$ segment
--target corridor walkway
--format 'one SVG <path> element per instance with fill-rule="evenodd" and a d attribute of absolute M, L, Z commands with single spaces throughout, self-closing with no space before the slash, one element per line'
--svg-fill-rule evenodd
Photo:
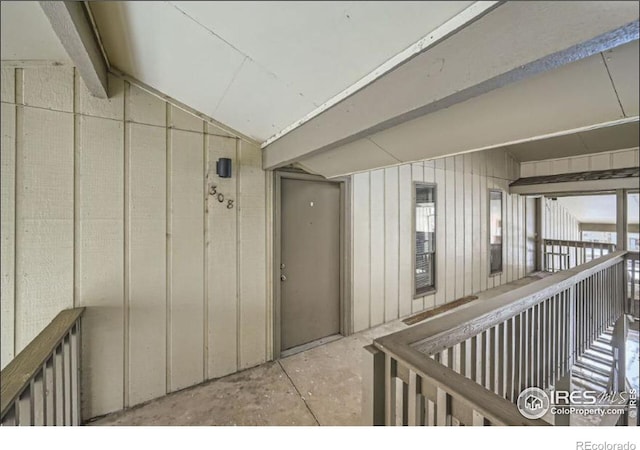
<path fill-rule="evenodd" d="M 362 348 L 376 338 L 407 327 L 400 321 L 395 321 L 291 356 L 171 394 L 134 408 L 106 416 L 90 423 L 90 425 L 282 425 L 359 425 L 361 410 L 361 362 Z"/>

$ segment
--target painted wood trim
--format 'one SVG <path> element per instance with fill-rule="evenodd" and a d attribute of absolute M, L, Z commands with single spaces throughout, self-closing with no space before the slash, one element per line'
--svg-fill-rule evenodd
<path fill-rule="evenodd" d="M 40 5 L 60 41 L 79 72 L 90 92 L 96 97 L 104 99 L 108 98 L 107 62 L 103 56 L 102 50 L 94 33 L 93 27 L 88 17 L 83 2 L 67 1 L 39 1 Z"/>

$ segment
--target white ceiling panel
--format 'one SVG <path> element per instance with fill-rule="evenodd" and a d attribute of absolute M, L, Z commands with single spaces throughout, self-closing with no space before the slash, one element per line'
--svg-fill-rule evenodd
<path fill-rule="evenodd" d="M 440 111 L 424 116 L 370 136 L 372 140 L 400 160 L 409 161 L 472 150 L 503 143 L 619 119 L 623 116 L 600 54 L 507 86 Z"/>
<path fill-rule="evenodd" d="M 588 131 L 543 139 L 511 145 L 506 148 L 515 158 L 522 162 L 533 161 L 603 152 L 638 147 L 639 143 L 639 121 L 601 128 Z"/>
<path fill-rule="evenodd" d="M 259 141 L 263 141 L 310 112 L 475 2 L 387 2 L 89 2 L 111 64 L 131 76 Z"/>
<path fill-rule="evenodd" d="M 469 1 L 393 2 L 389 1 L 371 2 L 312 1 L 292 2 L 275 1 L 215 2 L 187 1 L 171 3 L 177 8 L 249 57 L 265 70 L 275 75 L 296 94 L 301 94 L 317 106 L 351 85 L 391 57 L 403 50 L 473 3 Z"/>
<path fill-rule="evenodd" d="M 582 196 L 560 197 L 556 200 L 582 223 L 612 224 L 616 224 L 616 199 L 615 195 L 594 195 L 592 196 Z M 628 197 L 627 207 L 628 211 L 629 223 L 637 224 L 640 211 L 638 203 L 638 194 L 633 194 Z"/>
<path fill-rule="evenodd" d="M 633 122 L 616 126 L 602 128 L 586 132 L 580 133 L 580 137 L 588 150 L 583 153 L 596 153 L 606 151 L 625 149 L 637 147 L 640 145 L 639 123 L 637 120 Z M 562 156 L 571 156 L 569 153 Z"/>
<path fill-rule="evenodd" d="M 70 59 L 37 1 L 2 1 L 0 5 L 1 25 L 1 60 L 33 60 L 54 61 L 68 63 Z"/>
<path fill-rule="evenodd" d="M 626 116 L 637 116 L 639 113 L 639 59 L 639 44 L 637 40 L 636 41 L 626 44 L 604 53 L 605 60 L 618 95 Z"/>
<path fill-rule="evenodd" d="M 272 168 L 289 163 L 310 154 L 332 148 L 426 114 L 430 115 L 445 108 L 534 75 L 637 39 L 638 4 L 634 2 L 621 2 L 609 1 L 589 2 L 505 1 L 475 21 L 464 22 L 467 12 L 478 7 L 483 2 L 477 2 L 454 19 L 455 23 L 461 22 L 467 24 L 450 36 L 427 49 L 329 109 L 301 124 L 275 140 L 271 139 L 262 145 L 265 151 L 264 167 Z M 577 84 L 581 83 L 579 74 L 575 79 Z M 583 92 L 584 97 L 590 97 L 591 93 Z M 494 111 L 481 113 L 490 116 Z M 552 107 L 547 114 L 554 115 Z"/>
<path fill-rule="evenodd" d="M 251 130 L 251 135 L 255 137 L 272 135 L 289 124 L 290 114 L 302 116 L 314 105 L 308 99 L 295 93 L 295 91 L 289 88 L 277 76 L 263 70 L 251 60 L 247 58 L 226 92 L 224 97 L 212 115 L 227 125 L 237 130 Z M 240 98 L 242 103 L 238 103 Z"/>
<path fill-rule="evenodd" d="M 304 167 L 316 173 L 324 175 L 329 174 L 334 175 L 355 172 L 361 170 L 363 161 L 370 163 L 376 167 L 383 167 L 397 164 L 400 162 L 384 150 L 368 139 L 362 139 L 341 147 L 340 151 L 331 150 L 314 155 L 302 160 L 301 163 Z"/>
<path fill-rule="evenodd" d="M 214 118 L 216 109 L 243 63 L 245 57 L 177 10 L 170 4 L 159 2 L 92 2 L 91 6 L 102 40 L 111 63 L 119 69 L 158 90 Z"/>

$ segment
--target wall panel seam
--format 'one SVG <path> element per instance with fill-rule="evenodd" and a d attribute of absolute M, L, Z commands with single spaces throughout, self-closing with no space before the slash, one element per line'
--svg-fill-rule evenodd
<path fill-rule="evenodd" d="M 12 232 L 13 236 L 13 328 L 12 357 L 15 357 L 17 350 L 17 333 L 18 325 L 17 321 L 18 295 L 18 284 L 17 265 L 18 255 L 17 230 L 19 203 L 18 187 L 20 186 L 18 179 L 20 173 L 19 166 L 21 152 L 22 133 L 23 107 L 18 104 L 18 99 L 22 96 L 23 82 L 22 78 L 23 74 L 23 69 L 14 69 L 14 93 L 16 102 L 15 107 L 15 115 L 14 132 L 15 136 L 14 141 L 14 205 L 13 228 Z"/>
<path fill-rule="evenodd" d="M 123 343 L 123 405 L 125 409 L 129 406 L 129 372 L 130 368 L 129 353 L 130 328 L 129 314 L 130 292 L 130 227 L 130 216 L 129 212 L 130 202 L 130 137 L 129 135 L 131 126 L 127 119 L 129 108 L 128 102 L 129 98 L 129 83 L 125 81 L 124 85 L 123 106 L 124 153 L 123 170 L 124 179 L 123 220 L 124 229 L 123 232 L 123 242 L 124 246 L 123 253 L 124 278 L 123 283 L 124 288 L 123 303 L 123 318 L 124 322 L 123 327 L 124 332 Z"/>
<path fill-rule="evenodd" d="M 165 225 L 166 229 L 165 238 L 165 316 L 166 323 L 165 344 L 165 393 L 171 392 L 172 386 L 172 321 L 172 247 L 173 242 L 172 233 L 172 220 L 173 216 L 172 209 L 172 165 L 173 147 L 172 143 L 173 131 L 169 126 L 171 122 L 171 113 L 170 105 L 164 102 L 165 112 L 165 191 L 166 195 L 165 200 Z"/>
<path fill-rule="evenodd" d="M 382 210 L 382 237 L 383 235 L 382 251 L 383 259 L 382 257 L 383 268 L 382 285 L 383 301 L 382 308 L 383 320 L 382 324 L 387 322 L 387 310 L 386 305 L 387 301 L 386 294 L 386 283 L 387 285 L 386 274 L 387 263 L 386 256 L 386 246 L 385 242 L 386 238 L 386 210 L 387 206 L 386 201 L 386 188 L 387 190 L 386 181 L 386 170 L 382 169 L 382 184 Z"/>
<path fill-rule="evenodd" d="M 208 343 L 209 327 L 209 306 L 208 302 L 209 294 L 208 276 L 209 270 L 209 260 L 208 256 L 209 240 L 209 227 L 208 220 L 209 216 L 208 207 L 208 168 L 209 164 L 208 159 L 209 137 L 206 133 L 206 124 L 203 120 L 203 166 L 203 179 L 204 183 L 203 190 L 202 207 L 204 211 L 203 218 L 203 240 L 204 244 L 203 249 L 203 324 L 203 380 L 209 379 L 209 347 Z"/>
<path fill-rule="evenodd" d="M 234 211 L 236 218 L 235 224 L 236 230 L 236 321 L 236 371 L 242 367 L 242 322 L 241 318 L 242 310 L 242 294 L 241 290 L 242 280 L 242 253 L 241 248 L 242 244 L 241 239 L 242 204 L 241 200 L 242 194 L 241 171 L 240 168 L 242 157 L 242 147 L 239 140 L 236 137 L 235 148 L 235 161 L 237 162 L 236 177 L 236 198 Z"/>
<path fill-rule="evenodd" d="M 400 211 L 400 179 L 401 175 L 400 168 L 398 165 L 397 171 L 397 175 L 396 179 L 397 185 L 397 208 L 398 212 L 397 229 L 397 277 L 398 281 L 397 286 L 397 318 L 403 317 L 401 315 L 400 306 L 402 302 L 401 295 L 401 284 L 400 269 L 401 265 L 400 258 L 401 252 L 400 250 L 401 246 L 400 241 L 401 243 Z"/>
<path fill-rule="evenodd" d="M 79 166 L 80 161 L 79 154 L 80 150 L 79 133 L 79 119 L 76 114 L 77 108 L 77 93 L 76 86 L 78 81 L 77 70 L 73 67 L 72 95 L 73 127 L 73 182 L 74 186 L 72 203 L 73 207 L 73 261 L 72 274 L 73 278 L 72 305 L 75 308 L 79 300 L 79 285 L 80 281 L 79 276 L 80 267 L 79 248 L 80 229 L 79 216 L 80 184 L 79 175 L 80 177 Z"/>

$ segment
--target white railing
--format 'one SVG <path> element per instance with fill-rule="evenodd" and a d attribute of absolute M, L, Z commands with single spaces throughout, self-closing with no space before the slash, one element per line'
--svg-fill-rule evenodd
<path fill-rule="evenodd" d="M 625 297 L 625 252 L 616 252 L 570 270 L 564 271 L 488 299 L 477 301 L 460 310 L 375 340 L 366 350 L 363 398 L 363 419 L 366 425 L 546 425 L 546 421 L 524 419 L 514 403 L 522 390 L 533 385 L 546 390 L 568 373 L 575 362 L 609 326 L 613 325 L 624 313 Z"/>
<path fill-rule="evenodd" d="M 584 241 L 561 240 L 555 239 L 543 239 L 544 270 L 548 272 L 556 272 L 569 269 L 586 263 L 611 253 L 616 250 L 616 245 L 611 243 Z"/>
<path fill-rule="evenodd" d="M 76 308 L 60 312 L 47 327 L 16 356 L 0 373 L 0 421 L 3 426 L 10 425 L 80 425 L 80 318 L 85 308 Z"/>

